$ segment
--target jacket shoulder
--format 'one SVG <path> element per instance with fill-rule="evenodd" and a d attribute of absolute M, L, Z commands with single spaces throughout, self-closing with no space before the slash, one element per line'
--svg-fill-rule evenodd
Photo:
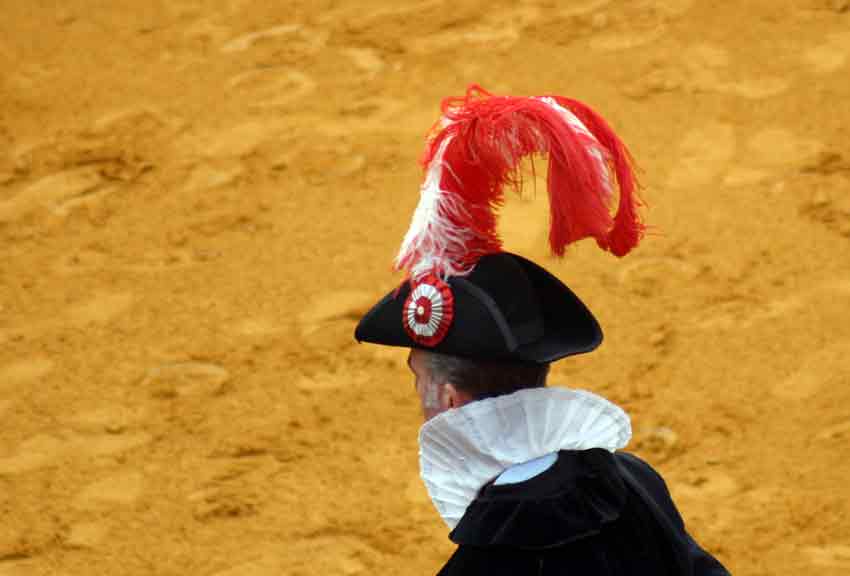
<path fill-rule="evenodd" d="M 618 452 L 614 454 L 618 462 L 641 486 L 674 524 L 678 528 L 684 531 L 684 523 L 673 501 L 666 483 L 662 476 L 649 464 L 635 455 L 627 452 Z"/>
<path fill-rule="evenodd" d="M 729 574 L 725 567 L 715 558 L 698 545 L 687 531 L 682 517 L 674 503 L 666 483 L 661 475 L 651 466 L 646 462 L 633 454 L 625 452 L 616 452 L 615 457 L 620 465 L 640 486 L 651 500 L 647 505 L 655 505 L 670 523 L 673 531 L 673 537 L 683 543 L 687 557 L 685 561 L 689 564 L 690 572 L 696 576 L 724 576 Z"/>

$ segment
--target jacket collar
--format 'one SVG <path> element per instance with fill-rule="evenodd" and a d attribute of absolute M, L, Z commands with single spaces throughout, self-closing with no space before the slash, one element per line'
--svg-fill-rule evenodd
<path fill-rule="evenodd" d="M 422 426 L 419 436 L 420 473 L 430 497 L 441 516 L 451 529 L 456 526 L 481 488 L 511 466 L 561 450 L 584 450 L 602 448 L 612 452 L 626 446 L 631 436 L 630 418 L 622 409 L 602 397 L 586 391 L 555 387 L 520 390 L 512 394 L 476 401 L 437 415 Z"/>

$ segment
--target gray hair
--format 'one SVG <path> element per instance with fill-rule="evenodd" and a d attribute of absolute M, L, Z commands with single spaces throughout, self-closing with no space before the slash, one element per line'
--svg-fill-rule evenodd
<path fill-rule="evenodd" d="M 550 364 L 539 364 L 473 359 L 432 352 L 428 356 L 428 366 L 433 380 L 441 384 L 450 383 L 460 391 L 464 392 L 477 399 L 509 394 L 521 389 L 545 386 Z"/>

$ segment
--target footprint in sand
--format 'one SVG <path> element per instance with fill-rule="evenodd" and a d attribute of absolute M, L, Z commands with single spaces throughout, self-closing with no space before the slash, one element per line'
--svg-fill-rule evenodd
<path fill-rule="evenodd" d="M 283 121 L 247 121 L 216 132 L 207 136 L 193 137 L 190 146 L 200 147 L 201 152 L 210 162 L 194 166 L 187 185 L 214 186 L 225 185 L 236 180 L 245 171 L 241 165 L 235 165 L 233 160 L 252 154 L 262 145 L 286 132 L 287 126 Z"/>
<path fill-rule="evenodd" d="M 271 67 L 246 71 L 235 76 L 228 81 L 227 89 L 244 101 L 247 107 L 257 110 L 271 109 L 285 106 L 301 99 L 315 92 L 317 85 L 316 81 L 305 72 L 289 68 L 277 67 Z"/>
<path fill-rule="evenodd" d="M 557 12 L 557 16 L 574 16 L 591 14 L 601 12 L 601 9 L 613 2 L 613 0 L 578 0 L 564 4 Z"/>
<path fill-rule="evenodd" d="M 187 9 L 185 12 L 185 17 L 194 19 L 190 23 L 185 24 L 183 28 L 183 36 L 188 40 L 192 40 L 207 44 L 219 44 L 225 41 L 225 39 L 232 35 L 232 29 L 229 25 L 217 23 L 214 18 L 208 17 L 195 19 L 194 9 Z M 174 57 L 173 52 L 168 52 L 166 56 Z M 196 61 L 200 58 L 193 58 L 192 61 Z M 179 52 L 182 55 L 184 51 Z"/>
<path fill-rule="evenodd" d="M 325 392 L 348 387 L 351 383 L 347 377 L 332 373 L 318 373 L 311 376 L 302 376 L 295 381 L 295 387 L 300 390 L 307 391 L 316 391 Z"/>
<path fill-rule="evenodd" d="M 215 572 L 210 576 L 266 576 L 270 574 L 282 574 L 281 562 L 278 554 L 267 552 L 260 558 L 230 567 L 222 571 Z"/>
<path fill-rule="evenodd" d="M 324 10 L 317 19 L 320 23 L 326 25 L 344 21 L 347 26 L 354 30 L 380 29 L 382 20 L 408 16 L 438 6 L 442 4 L 442 0 L 421 0 L 414 3 L 395 3 L 373 8 L 369 10 L 365 10 L 353 4 L 345 5 L 335 9 Z"/>
<path fill-rule="evenodd" d="M 245 168 L 241 165 L 234 164 L 225 166 L 218 166 L 207 163 L 201 163 L 192 167 L 190 174 L 182 188 L 189 192 L 203 191 L 221 187 L 232 186 L 244 172 Z M 235 147 L 236 135 L 232 135 L 230 140 L 218 142 L 219 153 L 223 147 L 225 152 L 237 152 L 233 154 L 223 154 L 227 156 L 239 156 L 251 151 L 262 142 L 263 134 L 254 128 L 248 131 L 248 147 L 246 148 L 241 144 Z M 249 138 L 253 133 L 254 139 Z"/>
<path fill-rule="evenodd" d="M 608 30 L 608 13 L 601 9 L 610 2 L 593 1 L 580 3 L 575 7 L 572 2 L 566 12 L 567 15 L 595 13 L 600 31 L 591 38 L 590 45 L 592 49 L 605 52 L 628 50 L 649 44 L 662 38 L 667 32 L 669 23 L 686 13 L 693 4 L 693 0 L 667 0 L 650 3 L 635 3 L 631 9 L 612 11 L 612 13 L 620 13 L 629 24 L 628 30 L 624 30 L 622 26 L 615 26 Z"/>
<path fill-rule="evenodd" d="M 360 291 L 341 291 L 334 293 L 322 293 L 313 298 L 311 302 L 296 318 L 296 326 L 301 336 L 305 338 L 308 345 L 313 345 L 324 348 L 339 345 L 343 346 L 352 344 L 351 339 L 351 334 L 357 321 L 367 312 L 373 303 L 374 295 Z M 306 383 L 304 387 L 309 387 L 310 383 Z"/>
<path fill-rule="evenodd" d="M 53 269 L 58 272 L 64 274 L 87 273 L 93 270 L 103 269 L 108 264 L 108 256 L 101 251 L 84 249 L 77 251 L 61 255 L 53 266 Z"/>
<path fill-rule="evenodd" d="M 665 24 L 660 24 L 645 31 L 633 31 L 628 34 L 619 33 L 615 34 L 598 35 L 593 38 L 590 43 L 591 48 L 598 51 L 607 52 L 622 51 L 637 48 L 657 41 L 665 35 L 667 31 Z"/>
<path fill-rule="evenodd" d="M 193 515 L 196 520 L 203 522 L 208 522 L 220 519 L 230 519 L 257 515 L 259 511 L 259 498 L 253 491 L 247 490 L 243 487 L 236 488 L 224 486 L 218 486 L 208 489 L 200 490 L 190 495 L 189 499 L 193 507 Z"/>
<path fill-rule="evenodd" d="M 105 540 L 109 532 L 109 526 L 103 522 L 84 522 L 71 525 L 68 535 L 64 542 L 65 545 L 72 548 L 77 548 L 90 549 L 95 548 Z"/>
<path fill-rule="evenodd" d="M 840 544 L 836 545 L 828 546 L 807 547 L 803 549 L 805 554 L 813 565 L 821 567 L 827 567 L 844 569 L 842 573 L 847 574 L 850 570 L 850 545 L 845 545 Z"/>
<path fill-rule="evenodd" d="M 65 216 L 71 207 L 95 196 L 102 196 L 115 188 L 105 184 L 97 166 L 86 166 L 62 171 L 46 176 L 29 185 L 10 199 L 0 203 L 0 222 L 16 220 L 39 209 L 46 210 L 56 215 Z"/>
<path fill-rule="evenodd" d="M 131 430 L 140 420 L 140 414 L 119 405 L 103 406 L 100 410 L 71 415 L 64 423 L 68 426 L 50 434 L 39 434 L 22 441 L 11 455 L 0 457 L 0 475 L 15 475 L 57 465 L 64 460 L 85 457 L 106 457 L 115 456 L 150 443 L 153 437 L 145 432 Z M 26 382 L 34 382 L 52 372 L 53 366 L 51 362 L 43 360 L 26 361 L 6 366 L 0 374 L 0 383 L 11 383 L 17 389 Z M 4 389 L 3 394 L 12 394 Z"/>
<path fill-rule="evenodd" d="M 846 158 L 844 154 L 831 150 L 824 150 L 818 157 L 801 168 L 801 172 L 811 177 L 812 191 L 799 207 L 800 214 L 845 238 L 850 238 L 850 158 Z"/>
<path fill-rule="evenodd" d="M 174 248 L 170 250 L 147 252 L 140 258 L 133 260 L 113 260 L 110 255 L 96 250 L 90 250 L 84 249 L 77 252 L 62 255 L 53 266 L 53 270 L 64 275 L 88 274 L 93 271 L 106 269 L 145 273 L 150 272 L 154 273 L 169 269 L 190 267 L 198 264 L 201 260 L 198 255 L 187 249 Z"/>
<path fill-rule="evenodd" d="M 367 73 L 368 77 L 375 77 L 385 69 L 386 63 L 381 57 L 379 52 L 370 48 L 347 48 L 342 51 L 351 61 L 354 66 L 363 72 Z"/>
<path fill-rule="evenodd" d="M 332 293 L 324 293 L 316 296 L 298 317 L 303 334 L 308 334 L 328 323 L 344 320 L 355 322 L 367 312 L 374 300 L 374 294 L 363 291 L 341 291 Z"/>
<path fill-rule="evenodd" d="M 120 434 L 107 433 L 105 434 L 78 436 L 72 440 L 73 444 L 77 447 L 80 453 L 87 454 L 93 456 L 110 456 L 120 454 L 141 446 L 148 444 L 153 440 L 152 436 L 146 433 Z"/>
<path fill-rule="evenodd" d="M 697 328 L 706 330 L 735 328 L 736 330 L 745 329 L 765 321 L 788 318 L 798 311 L 806 308 L 811 302 L 828 298 L 845 297 L 850 296 L 850 289 L 848 283 L 836 282 L 822 285 L 808 291 L 766 301 L 755 301 L 743 298 L 737 298 L 713 304 L 695 316 L 693 322 Z"/>
<path fill-rule="evenodd" d="M 742 491 L 737 481 L 729 475 L 719 472 L 715 472 L 699 476 L 688 483 L 676 483 L 671 491 L 679 497 L 698 500 L 702 500 L 708 502 L 723 498 L 729 497 Z"/>
<path fill-rule="evenodd" d="M 350 576 L 367 573 L 369 566 L 379 565 L 384 555 L 365 538 L 343 534 L 328 534 L 299 539 L 293 543 L 293 554 L 285 557 L 282 566 L 284 574 L 293 574 L 308 570 L 320 574 L 340 574 L 346 576 Z M 333 548 L 335 554 L 329 555 L 322 552 Z M 380 535 L 375 535 L 375 539 L 380 541 L 384 538 Z"/>
<path fill-rule="evenodd" d="M 671 483 L 670 490 L 677 502 L 681 502 L 683 508 L 689 510 L 691 514 L 700 525 L 709 526 L 714 530 L 724 530 L 735 524 L 735 516 L 731 508 L 716 508 L 715 503 L 721 501 L 735 501 L 740 499 L 742 495 L 742 488 L 736 479 L 726 473 L 709 471 L 687 482 Z"/>
<path fill-rule="evenodd" d="M 148 140 L 159 135 L 170 135 L 185 129 L 186 123 L 183 119 L 171 116 L 159 108 L 147 106 L 132 106 L 128 107 L 113 109 L 101 115 L 95 121 L 90 135 L 114 141 L 125 139 Z"/>
<path fill-rule="evenodd" d="M 667 426 L 657 426 L 646 425 L 635 428 L 632 441 L 632 448 L 642 454 L 650 454 L 657 462 L 664 462 L 673 458 L 682 453 L 684 449 L 680 444 L 678 435 L 674 430 Z"/>
<path fill-rule="evenodd" d="M 345 121 L 345 128 L 351 131 L 353 123 L 361 124 L 364 129 L 389 122 L 394 117 L 401 117 L 400 111 L 404 109 L 404 103 L 396 99 L 392 99 L 376 97 L 371 97 L 350 102 L 343 105 L 338 111 Z M 336 132 L 332 126 L 330 130 Z M 341 135 L 346 132 L 340 131 Z"/>
<path fill-rule="evenodd" d="M 264 336 L 276 334 L 286 331 L 288 327 L 287 325 L 270 319 L 256 318 L 251 318 L 240 321 L 232 327 L 236 333 L 245 336 Z"/>
<path fill-rule="evenodd" d="M 221 48 L 221 52 L 228 53 L 240 52 L 249 49 L 256 43 L 263 40 L 281 37 L 287 37 L 299 31 L 301 27 L 297 25 L 281 25 L 246 34 L 236 37 L 224 44 Z"/>
<path fill-rule="evenodd" d="M 444 31 L 431 33 L 427 35 L 410 38 L 409 47 L 413 52 L 421 54 L 431 54 L 444 50 L 457 49 L 477 44 L 495 47 L 505 50 L 511 47 L 520 39 L 522 30 L 526 25 L 539 19 L 539 9 L 528 6 L 521 6 L 505 11 L 485 12 L 481 22 L 468 27 L 454 28 Z"/>
<path fill-rule="evenodd" d="M 744 152 L 739 161 L 732 164 L 722 183 L 726 185 L 749 185 L 768 180 L 788 170 L 798 170 L 813 163 L 822 153 L 823 145 L 816 140 L 801 137 L 784 128 L 774 127 L 760 130 L 748 139 L 744 147 Z"/>
<path fill-rule="evenodd" d="M 709 185 L 723 175 L 724 185 L 746 185 L 772 178 L 782 169 L 798 170 L 812 163 L 822 152 L 822 144 L 816 140 L 801 137 L 782 127 L 765 128 L 750 136 L 740 152 L 737 148 L 733 126 L 726 124 L 713 124 L 693 131 L 686 135 L 680 144 L 679 165 L 672 170 L 668 178 L 668 185 L 675 188 Z M 738 157 L 738 161 L 732 162 L 733 157 Z"/>
<path fill-rule="evenodd" d="M 21 474 L 53 465 L 59 460 L 62 455 L 64 444 L 59 438 L 42 434 L 21 442 L 15 455 L 0 458 L 0 476 Z"/>
<path fill-rule="evenodd" d="M 143 475 L 139 472 L 132 471 L 121 473 L 104 478 L 89 485 L 78 494 L 74 500 L 74 506 L 80 509 L 96 509 L 111 508 L 118 505 L 131 505 L 138 501 L 143 493 L 145 481 Z"/>
<path fill-rule="evenodd" d="M 796 371 L 788 378 L 774 385 L 772 389 L 773 394 L 784 399 L 793 400 L 802 400 L 812 397 L 822 388 L 833 386 L 845 386 L 848 380 L 842 375 L 847 373 L 842 368 L 846 366 L 847 359 L 850 355 L 850 342 L 844 341 L 837 341 L 804 358 Z"/>
<path fill-rule="evenodd" d="M 403 348 L 386 346 L 372 346 L 368 348 L 369 355 L 377 362 L 389 369 L 406 372 L 407 370 L 407 360 L 408 350 Z"/>
<path fill-rule="evenodd" d="M 736 81 L 720 81 L 712 85 L 712 90 L 703 85 L 699 87 L 707 91 L 715 91 L 721 93 L 736 95 L 742 97 L 753 100 L 759 100 L 775 96 L 787 91 L 790 85 L 790 81 L 784 78 L 776 77 L 760 77 L 753 79 L 747 79 Z"/>
<path fill-rule="evenodd" d="M 5 394 L 7 391 L 11 393 L 20 386 L 38 382 L 53 371 L 54 365 L 53 361 L 49 359 L 41 357 L 33 357 L 35 358 L 23 359 L 4 366 L 0 366 L 0 388 Z"/>
<path fill-rule="evenodd" d="M 263 576 L 269 574 L 299 574 L 303 573 L 332 574 L 347 576 L 366 573 L 369 566 L 379 565 L 384 555 L 377 547 L 373 546 L 364 538 L 338 533 L 299 537 L 293 541 L 286 555 L 281 555 L 278 543 L 270 543 L 246 552 L 250 560 L 212 574 L 211 576 Z M 327 554 L 327 550 L 333 549 L 334 554 Z"/>
<path fill-rule="evenodd" d="M 162 365 L 149 370 L 140 386 L 149 390 L 152 396 L 159 398 L 172 398 L 196 395 L 215 396 L 224 393 L 231 377 L 229 371 L 220 365 L 210 363 L 189 361 Z"/>
<path fill-rule="evenodd" d="M 96 410 L 78 413 L 67 419 L 66 423 L 72 430 L 66 434 L 66 452 L 95 456 L 110 456 L 119 454 L 150 443 L 153 438 L 149 433 L 132 430 L 143 421 L 143 411 L 130 409 L 122 405 L 108 405 Z"/>
<path fill-rule="evenodd" d="M 679 153 L 674 156 L 679 159 L 678 163 L 671 171 L 667 180 L 667 185 L 673 188 L 689 188 L 712 185 L 726 169 L 736 152 L 736 143 L 734 128 L 731 124 L 713 123 L 688 132 L 679 144 Z"/>
<path fill-rule="evenodd" d="M 23 441 L 12 455 L 0 458 L 0 476 L 21 474 L 57 465 L 66 459 L 86 457 L 107 457 L 114 456 L 145 445 L 152 441 L 152 436 L 144 432 L 128 433 L 123 432 L 79 433 L 65 429 L 56 435 L 40 434 Z"/>
<path fill-rule="evenodd" d="M 819 74 L 829 74 L 838 71 L 846 65 L 850 51 L 850 33 L 846 33 L 840 34 L 829 35 L 823 43 L 806 51 L 803 56 L 804 62 L 815 72 Z"/>
<path fill-rule="evenodd" d="M 68 313 L 70 321 L 77 325 L 107 324 L 131 308 L 135 296 L 129 293 L 101 293 L 87 301 L 71 308 Z"/>
<path fill-rule="evenodd" d="M 647 257 L 637 257 L 621 267 L 618 273 L 618 279 L 620 283 L 639 293 L 653 294 L 670 280 L 678 279 L 683 280 L 693 279 L 700 273 L 696 266 L 680 258 L 660 256 L 649 256 Z"/>
<path fill-rule="evenodd" d="M 729 80 L 728 65 L 735 60 L 726 48 L 710 44 L 699 44 L 688 49 L 687 53 L 683 61 L 686 63 L 684 85 L 691 90 L 703 92 L 712 92 L 735 95 L 750 99 L 762 99 L 779 94 L 787 90 L 790 84 L 787 79 L 778 77 L 760 76 L 753 78 L 748 77 L 737 80 Z"/>
<path fill-rule="evenodd" d="M 828 426 L 816 434 L 815 438 L 824 441 L 831 441 L 833 440 L 846 442 L 850 437 L 850 420 L 846 420 L 834 425 Z"/>
<path fill-rule="evenodd" d="M 327 31 L 306 28 L 302 25 L 286 24 L 268 28 L 240 35 L 226 42 L 220 49 L 222 53 L 229 54 L 247 51 L 257 45 L 276 42 L 280 45 L 285 45 L 288 50 L 295 52 L 302 56 L 316 53 L 325 46 L 328 35 Z"/>
<path fill-rule="evenodd" d="M 144 421 L 145 411 L 142 407 L 129 407 L 122 405 L 112 404 L 102 406 L 96 409 L 82 412 L 76 412 L 63 421 L 69 424 L 75 431 L 83 433 L 97 433 L 106 432 L 114 434 L 120 433 Z"/>
<path fill-rule="evenodd" d="M 624 88 L 625 95 L 637 99 L 642 99 L 657 93 L 679 90 L 694 93 L 717 93 L 757 100 L 771 97 L 787 91 L 791 82 L 785 77 L 763 75 L 754 77 L 744 76 L 730 79 L 729 64 L 736 61 L 724 47 L 708 44 L 699 44 L 688 48 L 675 65 L 654 68 L 646 72 L 637 80 Z M 650 36 L 646 41 L 651 41 L 657 38 Z"/>
<path fill-rule="evenodd" d="M 34 576 L 44 574 L 44 571 L 36 569 L 37 563 L 31 560 L 11 561 L 3 559 L 0 563 L 0 576 Z"/>

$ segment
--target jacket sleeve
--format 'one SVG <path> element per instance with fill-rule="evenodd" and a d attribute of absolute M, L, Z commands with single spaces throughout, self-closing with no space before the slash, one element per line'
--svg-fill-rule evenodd
<path fill-rule="evenodd" d="M 664 480 L 650 465 L 633 455 L 626 453 L 616 453 L 622 464 L 626 466 L 649 494 L 661 510 L 669 519 L 686 543 L 688 555 L 694 576 L 729 576 L 729 572 L 719 561 L 699 546 L 686 530 L 683 520 L 674 503 Z"/>

